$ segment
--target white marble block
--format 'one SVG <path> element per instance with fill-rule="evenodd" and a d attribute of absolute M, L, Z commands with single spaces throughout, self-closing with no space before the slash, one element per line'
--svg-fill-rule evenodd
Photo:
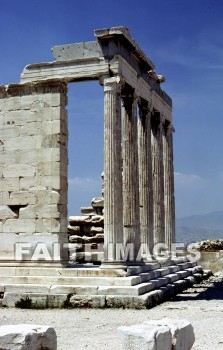
<path fill-rule="evenodd" d="M 182 319 L 163 319 L 161 320 L 156 321 L 152 320 L 144 322 L 148 325 L 161 326 L 167 326 L 169 327 L 172 334 L 172 340 L 173 350 L 190 350 L 192 347 L 195 341 L 195 337 L 193 328 L 189 321 Z"/>
<path fill-rule="evenodd" d="M 0 350 L 37 350 L 41 349 L 50 350 L 57 350 L 57 337 L 54 328 L 47 326 L 36 325 L 26 324 L 21 324 L 19 325 L 6 325 L 0 327 Z"/>
<path fill-rule="evenodd" d="M 123 350 L 172 350 L 172 336 L 170 330 L 168 326 L 158 326 L 143 324 L 138 325 L 134 325 L 127 327 L 119 327 L 118 330 L 122 334 L 123 338 Z"/>

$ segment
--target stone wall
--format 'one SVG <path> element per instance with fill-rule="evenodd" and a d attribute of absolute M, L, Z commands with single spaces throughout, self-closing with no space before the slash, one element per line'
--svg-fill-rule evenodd
<path fill-rule="evenodd" d="M 26 250 L 22 255 L 22 260 L 31 260 L 35 252 L 37 260 L 44 251 L 48 258 L 45 260 L 60 260 L 58 252 L 62 247 L 62 243 L 67 242 L 67 140 L 68 136 L 67 127 L 66 94 L 67 90 L 66 85 L 60 82 L 52 81 L 46 81 L 38 83 L 14 84 L 0 87 L 0 150 L 1 154 L 0 163 L 0 177 L 1 181 L 0 198 L 0 233 L 1 239 L 0 262 L 14 260 L 16 254 L 19 261 L 21 256 L 21 249 Z M 23 248 L 17 246 L 25 241 Z M 62 257 L 67 259 L 66 254 Z M 37 247 L 40 242 L 42 246 Z"/>

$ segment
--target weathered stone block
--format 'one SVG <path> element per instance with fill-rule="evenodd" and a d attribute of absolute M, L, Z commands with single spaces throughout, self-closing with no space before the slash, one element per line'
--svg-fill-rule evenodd
<path fill-rule="evenodd" d="M 3 116 L 2 120 L 2 124 L 9 125 L 23 125 L 25 121 L 24 119 L 24 115 L 23 115 L 22 111 L 18 110 L 16 111 L 6 111 Z M 23 119 L 23 121 L 20 120 Z"/>
<path fill-rule="evenodd" d="M 100 234 L 104 232 L 104 231 L 103 227 L 98 227 L 92 226 L 90 230 L 90 234 Z"/>
<path fill-rule="evenodd" d="M 63 130 L 61 130 L 61 122 L 58 118 L 58 120 L 47 121 L 43 121 L 42 125 L 44 134 L 50 135 L 57 134 L 61 134 L 59 133 Z"/>
<path fill-rule="evenodd" d="M 81 214 L 84 215 L 95 214 L 95 212 L 93 208 L 91 207 L 81 207 Z"/>
<path fill-rule="evenodd" d="M 35 167 L 28 164 L 11 164 L 4 167 L 3 171 L 3 175 L 5 178 L 16 177 L 22 177 L 22 176 L 26 177 L 26 176 L 30 177 L 34 176 L 36 171 Z"/>
<path fill-rule="evenodd" d="M 80 307 L 87 308 L 103 308 L 106 306 L 105 301 L 105 296 L 85 295 L 72 295 L 69 300 L 68 302 L 68 306 L 74 308 L 82 308 Z"/>
<path fill-rule="evenodd" d="M 5 190 L 8 191 L 12 192 L 13 191 L 19 191 L 20 187 L 20 184 L 19 177 L 14 177 L 16 178 L 7 178 L 7 179 L 5 178 L 1 179 L 2 185 Z"/>
<path fill-rule="evenodd" d="M 53 54 L 54 58 L 58 61 L 63 61 L 69 60 L 90 58 L 94 57 L 99 57 L 103 56 L 103 54 L 100 46 L 98 42 L 83 42 L 83 43 L 55 46 L 53 48 Z"/>
<path fill-rule="evenodd" d="M 31 108 L 30 110 L 21 110 L 20 113 L 19 118 L 16 119 L 16 124 L 23 126 L 21 125 L 25 125 L 29 120 L 29 123 L 33 122 L 37 122 L 37 121 L 41 122 L 42 121 L 41 114 L 39 115 L 33 112 Z"/>
<path fill-rule="evenodd" d="M 26 177 L 22 177 L 20 180 L 20 190 L 29 190 L 29 189 L 34 187 L 34 188 L 38 185 L 40 181 L 40 177 L 32 176 L 28 176 Z M 42 189 L 46 189 L 46 187 L 42 186 Z"/>
<path fill-rule="evenodd" d="M 20 96 L 16 96 L 14 97 L 6 98 L 4 99 L 4 103 L 2 105 L 2 111 L 8 111 L 19 110 L 21 107 L 21 98 Z"/>
<path fill-rule="evenodd" d="M 144 325 L 135 325 L 127 327 L 119 327 L 118 330 L 122 334 L 123 338 L 123 350 L 172 350 L 172 336 L 168 326 L 154 326 L 148 325 L 142 324 Z"/>
<path fill-rule="evenodd" d="M 20 135 L 20 128 L 19 126 L 11 125 L 4 125 L 2 126 L 1 127 L 1 140 L 5 141 L 6 140 L 9 138 L 19 137 Z"/>
<path fill-rule="evenodd" d="M 44 108 L 41 113 L 41 120 L 44 121 L 61 120 L 60 109 L 60 107 L 54 107 L 52 106 L 48 108 Z M 46 103 L 51 103 L 50 99 L 48 99 Z"/>
<path fill-rule="evenodd" d="M 11 151 L 7 151 L 3 150 L 1 151 L 0 164 L 1 165 L 7 166 L 5 165 L 20 163 L 19 154 L 18 152 Z M 0 143 L 1 145 L 1 141 Z"/>
<path fill-rule="evenodd" d="M 30 219 L 35 218 L 52 218 L 56 219 L 60 217 L 60 212 L 58 206 L 55 204 L 51 205 L 47 205 L 41 204 L 43 205 L 28 205 L 27 207 L 23 208 L 20 209 L 20 215 L 19 213 L 20 218 L 26 218 Z"/>
<path fill-rule="evenodd" d="M 24 110 L 28 110 L 32 109 L 33 103 L 36 101 L 41 100 L 42 96 L 40 95 L 23 95 L 25 96 L 21 96 L 21 108 Z"/>
<path fill-rule="evenodd" d="M 103 216 L 99 215 L 87 216 L 88 215 L 84 215 L 80 216 L 71 216 L 69 217 L 69 221 L 70 225 L 103 225 L 104 221 L 104 220 Z"/>
<path fill-rule="evenodd" d="M 41 349 L 50 350 L 57 350 L 57 337 L 54 328 L 48 326 L 24 324 L 18 325 L 6 325 L 0 327 L 0 346 L 1 350 L 37 350 Z"/>
<path fill-rule="evenodd" d="M 72 243 L 84 243 L 84 238 L 77 235 L 72 235 L 70 236 L 69 237 L 69 242 Z"/>
<path fill-rule="evenodd" d="M 93 198 L 91 203 L 93 207 L 93 208 L 97 208 L 98 207 L 103 208 L 104 206 L 104 198 L 102 197 L 95 197 L 97 198 Z"/>
<path fill-rule="evenodd" d="M 144 324 L 161 327 L 159 326 L 165 326 L 169 327 L 170 330 L 172 335 L 172 340 L 173 350 L 190 350 L 195 342 L 195 338 L 193 328 L 189 321 L 182 319 L 183 320 L 175 319 L 177 320 L 171 319 L 162 319 L 160 320 L 154 321 L 152 320 L 144 322 Z"/>
<path fill-rule="evenodd" d="M 18 150 L 22 149 L 27 150 L 37 149 L 41 147 L 42 143 L 42 135 L 36 135 L 32 136 L 21 136 L 5 140 L 4 145 L 5 150 Z"/>
<path fill-rule="evenodd" d="M 56 134 L 50 135 L 52 134 L 43 135 L 42 137 L 42 141 L 41 146 L 43 148 L 59 148 L 60 144 L 60 139 L 61 139 L 60 135 Z"/>
<path fill-rule="evenodd" d="M 55 162 L 59 162 L 60 160 L 60 150 L 59 148 L 42 148 L 37 151 L 38 162 L 43 163 L 54 161 Z M 56 146 L 58 147 L 58 145 Z"/>
<path fill-rule="evenodd" d="M 66 304 L 67 298 L 67 294 L 59 294 L 55 295 L 48 295 L 47 298 L 48 299 L 47 302 L 47 306 L 50 308 L 64 308 L 64 307 Z"/>
<path fill-rule="evenodd" d="M 37 219 L 36 222 L 36 232 L 40 232 L 38 233 L 44 232 L 48 232 L 52 233 L 59 232 L 61 231 L 61 227 L 59 219 L 54 219 L 48 218 L 50 219 Z"/>
<path fill-rule="evenodd" d="M 53 176 L 40 176 L 40 184 L 47 187 L 47 189 L 56 189 L 54 190 L 60 189 L 67 190 L 68 186 L 67 179 L 65 176 L 57 176 L 51 175 Z"/>
<path fill-rule="evenodd" d="M 0 205 L 5 205 L 7 202 L 9 198 L 9 192 L 7 191 L 0 191 Z"/>
<path fill-rule="evenodd" d="M 71 234 L 76 235 L 80 235 L 81 231 L 80 226 L 74 226 L 68 225 L 68 232 Z"/>
<path fill-rule="evenodd" d="M 42 125 L 41 121 L 34 121 L 36 122 L 31 122 L 23 125 L 21 126 L 21 130 L 20 134 L 26 136 L 32 136 L 37 135 L 42 133 Z"/>
<path fill-rule="evenodd" d="M 7 206 L 1 205 L 0 208 L 0 220 L 11 219 L 11 218 L 15 218 L 18 216 Z"/>
<path fill-rule="evenodd" d="M 37 167 L 37 171 L 38 175 L 43 176 L 60 176 L 61 173 L 60 164 L 59 162 L 40 162 Z"/>
<path fill-rule="evenodd" d="M 19 153 L 19 163 L 24 164 L 28 164 L 32 166 L 36 166 L 38 162 L 38 150 L 36 149 L 32 149 L 30 150 L 20 150 Z"/>
<path fill-rule="evenodd" d="M 19 192 L 14 192 L 10 193 L 10 195 L 8 201 L 5 203 L 8 205 L 22 205 L 35 204 L 36 202 L 36 198 L 34 194 L 30 192 L 26 191 L 17 191 Z"/>
<path fill-rule="evenodd" d="M 40 190 L 30 189 L 30 192 L 34 195 L 36 199 L 36 205 L 44 203 L 44 205 L 51 204 L 58 204 L 60 200 L 60 195 L 57 191 L 49 190 Z M 32 204 L 31 202 L 30 204 Z"/>
<path fill-rule="evenodd" d="M 67 103 L 67 99 L 65 94 L 55 93 L 51 94 L 44 94 L 43 96 L 43 100 L 47 102 L 48 101 L 51 107 L 55 107 L 56 108 L 61 109 L 61 105 L 63 107 L 65 107 Z"/>
<path fill-rule="evenodd" d="M 13 291 L 8 292 L 8 291 L 4 293 L 3 302 L 2 301 L 3 306 L 7 307 L 34 308 L 46 308 L 47 306 L 47 297 L 49 297 L 45 294 L 37 293 L 32 293 L 26 294 L 25 290 L 21 291 L 20 291 L 18 286 L 18 291 Z"/>
<path fill-rule="evenodd" d="M 22 219 L 18 218 L 20 219 L 7 219 L 3 225 L 3 232 L 8 233 L 27 233 L 31 234 L 35 232 L 35 221 L 31 219 Z"/>

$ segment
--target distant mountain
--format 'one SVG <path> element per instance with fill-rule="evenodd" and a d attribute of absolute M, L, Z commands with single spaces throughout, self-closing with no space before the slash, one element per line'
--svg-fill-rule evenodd
<path fill-rule="evenodd" d="M 202 215 L 195 215 L 187 217 L 176 219 L 176 237 L 178 242 L 183 242 L 185 243 L 198 241 L 208 239 L 223 239 L 223 211 L 218 211 L 220 212 L 215 212 Z"/>

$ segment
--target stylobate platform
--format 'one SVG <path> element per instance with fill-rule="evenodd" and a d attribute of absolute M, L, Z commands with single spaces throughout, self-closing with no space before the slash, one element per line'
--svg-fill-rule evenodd
<path fill-rule="evenodd" d="M 208 276 L 210 272 L 204 272 L 201 267 L 184 259 L 180 259 L 173 261 L 153 262 L 138 266 L 129 266 L 125 269 L 116 269 L 102 268 L 92 265 L 78 265 L 65 268 L 36 267 L 6 266 L 0 269 L 0 285 L 1 305 L 8 307 L 37 308 L 89 307 L 94 308 L 118 307 L 129 308 L 149 308 L 167 299 L 180 292 L 194 283 Z"/>

